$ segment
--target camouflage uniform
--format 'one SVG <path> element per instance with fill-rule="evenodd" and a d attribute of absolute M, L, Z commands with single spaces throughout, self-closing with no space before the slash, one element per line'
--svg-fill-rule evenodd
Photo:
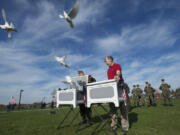
<path fill-rule="evenodd" d="M 145 97 L 142 91 L 141 95 L 141 99 L 140 99 L 143 106 L 145 105 Z"/>
<path fill-rule="evenodd" d="M 128 93 L 129 95 L 130 91 L 129 87 L 127 83 L 124 83 L 124 88 L 126 92 L 126 97 L 127 107 L 128 113 L 130 110 L 130 105 L 131 107 L 130 103 L 130 99 Z"/>
<path fill-rule="evenodd" d="M 144 89 L 144 90 L 146 94 L 147 99 L 148 97 L 148 105 L 151 106 L 149 105 L 154 105 L 153 91 L 152 87 L 148 86 L 147 85 Z"/>
<path fill-rule="evenodd" d="M 136 89 L 138 97 L 138 104 L 143 105 L 144 105 L 144 101 L 143 92 L 141 88 L 140 89 L 138 85 L 137 88 L 138 89 Z"/>
<path fill-rule="evenodd" d="M 152 84 L 149 84 L 151 89 L 152 89 L 153 96 L 154 104 L 156 101 L 155 92 L 156 90 L 150 85 Z"/>
<path fill-rule="evenodd" d="M 139 105 L 138 102 L 138 96 L 136 88 L 134 87 L 132 91 L 132 93 L 134 104 L 135 107 Z"/>
<path fill-rule="evenodd" d="M 164 104 L 166 104 L 167 99 L 169 103 L 171 106 L 172 104 L 170 96 L 170 90 L 169 92 L 170 85 L 169 85 L 166 83 L 162 84 L 161 85 L 159 88 L 162 92 L 162 93 L 164 100 Z"/>
<path fill-rule="evenodd" d="M 128 113 L 127 109 L 124 103 L 125 102 L 120 102 L 120 106 L 119 109 L 120 108 L 121 116 L 121 124 L 122 128 L 124 131 L 128 131 L 129 129 Z M 117 111 L 118 107 L 117 109 L 114 104 L 115 103 L 110 103 L 109 106 L 110 107 L 111 119 L 112 123 L 111 121 L 111 127 L 113 130 L 117 129 L 118 119 Z"/>
<path fill-rule="evenodd" d="M 120 102 L 119 108 L 120 108 L 121 116 L 121 124 L 123 131 L 128 131 L 129 129 L 129 125 L 128 116 L 127 105 L 126 107 L 125 102 Z M 111 125 L 112 130 L 115 130 L 117 128 L 118 120 L 117 110 L 118 108 L 115 107 L 114 103 L 110 103 L 109 106 L 110 107 L 111 119 L 112 120 Z M 124 82 L 120 82 L 118 85 L 118 90 L 123 90 L 124 84 Z"/>

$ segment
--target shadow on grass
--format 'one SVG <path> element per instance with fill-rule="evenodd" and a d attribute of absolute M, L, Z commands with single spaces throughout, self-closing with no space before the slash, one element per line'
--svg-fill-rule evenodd
<path fill-rule="evenodd" d="M 100 116 L 95 116 L 90 120 L 93 120 L 91 121 L 95 123 L 102 122 L 102 120 L 98 117 Z M 104 115 L 100 115 L 103 120 L 105 120 L 111 117 L 107 114 L 102 114 Z"/>
<path fill-rule="evenodd" d="M 138 120 L 138 114 L 134 112 L 130 112 L 128 115 L 129 119 L 129 128 L 131 128 L 133 124 L 134 122 L 135 124 Z"/>

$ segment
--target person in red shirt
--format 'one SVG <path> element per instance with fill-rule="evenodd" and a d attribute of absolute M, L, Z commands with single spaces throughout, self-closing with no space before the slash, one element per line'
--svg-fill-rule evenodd
<path fill-rule="evenodd" d="M 123 83 L 124 81 L 123 82 L 122 71 L 121 66 L 118 64 L 114 63 L 113 58 L 112 56 L 106 56 L 105 61 L 106 65 L 110 67 L 109 68 L 107 71 L 107 75 L 109 80 L 111 79 L 115 79 L 118 83 L 118 87 L 119 87 L 124 84 Z M 129 129 L 128 113 L 127 110 L 125 103 L 126 102 L 120 102 L 121 119 L 122 131 L 123 129 L 124 134 L 127 134 Z M 110 110 L 112 115 L 112 119 L 111 128 L 112 130 L 116 130 L 117 128 L 118 121 L 117 118 L 117 109 L 113 103 L 112 103 L 108 106 L 110 106 Z M 119 90 L 119 88 L 117 89 Z M 120 88 L 122 90 L 121 88 L 123 87 Z"/>

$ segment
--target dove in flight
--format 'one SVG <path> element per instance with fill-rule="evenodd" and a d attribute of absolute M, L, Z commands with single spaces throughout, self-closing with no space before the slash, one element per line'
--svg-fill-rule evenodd
<path fill-rule="evenodd" d="M 65 60 L 66 56 L 62 56 L 64 57 L 55 57 L 56 61 L 58 62 L 63 66 L 67 68 L 71 68 L 65 63 Z"/>
<path fill-rule="evenodd" d="M 72 85 L 72 81 L 70 76 L 66 76 L 65 79 L 66 77 L 66 81 L 61 81 L 65 84 L 67 84 Z"/>
<path fill-rule="evenodd" d="M 76 16 L 78 12 L 79 8 L 79 1 L 76 2 L 76 3 L 69 13 L 68 13 L 65 11 L 63 11 L 63 14 L 65 15 L 61 15 L 60 13 L 59 17 L 62 19 L 66 19 L 66 20 L 70 25 L 71 28 L 74 28 L 74 23 L 73 25 L 72 18 L 73 20 Z"/>
<path fill-rule="evenodd" d="M 8 38 L 11 38 L 11 31 L 13 31 L 17 32 L 17 30 L 14 26 L 12 22 L 9 24 L 6 18 L 6 14 L 4 9 L 2 9 L 2 15 L 5 22 L 5 24 L 4 25 L 0 25 L 0 28 L 7 31 L 8 33 Z"/>

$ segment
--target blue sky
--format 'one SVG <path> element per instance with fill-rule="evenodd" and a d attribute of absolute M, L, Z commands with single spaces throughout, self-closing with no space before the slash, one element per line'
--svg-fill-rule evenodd
<path fill-rule="evenodd" d="M 55 89 L 67 87 L 60 82 L 68 75 L 76 76 L 78 70 L 84 70 L 86 74 L 91 74 L 99 81 L 107 79 L 106 73 L 107 67 L 104 62 L 104 56 L 111 55 L 115 58 L 115 62 L 121 64 L 123 72 L 124 78 L 131 88 L 133 84 L 139 83 L 142 88 L 144 88 L 144 82 L 149 81 L 157 90 L 159 86 L 161 77 L 165 79 L 174 89 L 180 86 L 180 44 L 180 0 L 150 0 L 146 1 L 142 0 L 80 0 L 80 9 L 78 14 L 74 21 L 75 28 L 71 29 L 67 23 L 63 20 L 59 19 L 58 15 L 64 10 L 69 11 L 75 2 L 75 0 L 21 0 L 1 0 L 0 9 L 5 9 L 8 20 L 13 22 L 19 31 L 12 34 L 12 38 L 8 40 L 6 31 L 0 30 L 0 103 L 8 104 L 11 96 L 15 96 L 18 99 L 20 89 L 24 89 L 22 103 L 29 103 L 41 101 L 44 96 L 50 99 L 50 93 Z M 53 57 L 67 55 L 67 63 L 72 67 L 69 69 L 62 68 Z M 4 23 L 0 14 L 0 24 Z"/>

